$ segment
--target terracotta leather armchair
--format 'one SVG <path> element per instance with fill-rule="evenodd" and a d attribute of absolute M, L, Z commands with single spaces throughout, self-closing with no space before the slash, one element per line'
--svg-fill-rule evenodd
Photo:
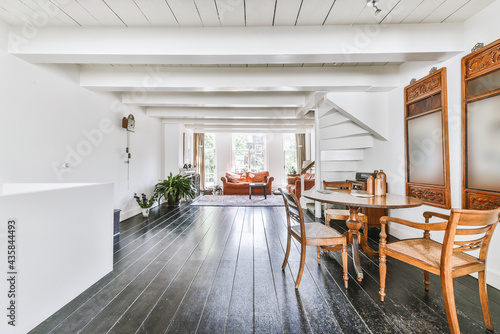
<path fill-rule="evenodd" d="M 287 181 L 288 184 L 287 184 L 286 188 L 288 193 L 292 194 L 293 193 L 298 198 L 300 198 L 301 194 L 301 178 L 302 177 L 299 176 L 295 177 L 289 177 Z M 308 190 L 314 187 L 315 183 L 315 174 L 313 173 L 306 173 L 304 176 L 304 190 Z"/>

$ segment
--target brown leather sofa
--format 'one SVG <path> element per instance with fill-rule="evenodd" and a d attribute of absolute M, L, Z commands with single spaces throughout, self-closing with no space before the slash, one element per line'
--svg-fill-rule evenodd
<path fill-rule="evenodd" d="M 299 198 L 301 197 L 301 179 L 300 175 L 295 177 L 289 177 L 287 181 L 286 190 L 287 188 L 288 193 L 292 193 L 296 195 L 298 199 Z M 306 173 L 304 176 L 304 190 L 308 190 L 314 187 L 315 183 L 315 174 L 313 173 Z"/>
<path fill-rule="evenodd" d="M 249 195 L 249 183 L 267 183 L 267 193 L 269 196 L 272 192 L 272 182 L 274 179 L 274 177 L 270 177 L 268 170 L 263 172 L 254 172 L 232 173 L 226 173 L 226 177 L 220 177 L 223 184 L 223 195 Z M 252 188 L 252 194 L 259 195 L 264 195 L 264 188 Z"/>

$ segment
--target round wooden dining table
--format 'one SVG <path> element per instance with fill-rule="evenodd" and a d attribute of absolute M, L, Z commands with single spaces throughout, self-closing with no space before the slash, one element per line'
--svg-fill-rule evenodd
<path fill-rule="evenodd" d="M 358 281 L 363 281 L 363 273 L 360 262 L 359 253 L 360 236 L 359 231 L 363 224 L 358 218 L 358 213 L 360 208 L 378 208 L 395 209 L 417 207 L 422 205 L 422 201 L 416 198 L 388 193 L 384 196 L 378 196 L 368 195 L 366 191 L 346 190 L 323 190 L 311 189 L 301 193 L 305 198 L 324 203 L 346 205 L 349 209 L 349 218 L 346 223 L 350 234 L 352 234 L 352 253 L 354 265 Z M 364 231 L 365 236 L 368 231 Z M 368 244 L 365 248 L 368 249 Z"/>

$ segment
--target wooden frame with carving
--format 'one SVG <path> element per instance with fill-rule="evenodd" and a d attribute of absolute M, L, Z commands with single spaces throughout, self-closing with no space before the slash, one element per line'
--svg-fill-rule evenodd
<path fill-rule="evenodd" d="M 499 145 L 500 133 L 500 39 L 462 58 L 462 171 L 463 175 L 462 182 L 462 208 L 473 209 L 485 210 L 500 207 L 500 149 Z"/>
<path fill-rule="evenodd" d="M 448 126 L 446 67 L 431 73 L 427 76 L 405 87 L 405 147 L 406 169 L 406 195 L 421 199 L 424 204 L 447 209 L 451 208 L 449 153 Z"/>

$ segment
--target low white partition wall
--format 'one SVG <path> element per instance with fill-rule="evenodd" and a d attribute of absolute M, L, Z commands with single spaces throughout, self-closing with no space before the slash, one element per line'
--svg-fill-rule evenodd
<path fill-rule="evenodd" d="M 3 184 L 0 195 L 0 267 L 2 272 L 0 276 L 0 333 L 26 333 L 43 321 L 108 273 L 113 270 L 113 184 Z"/>

